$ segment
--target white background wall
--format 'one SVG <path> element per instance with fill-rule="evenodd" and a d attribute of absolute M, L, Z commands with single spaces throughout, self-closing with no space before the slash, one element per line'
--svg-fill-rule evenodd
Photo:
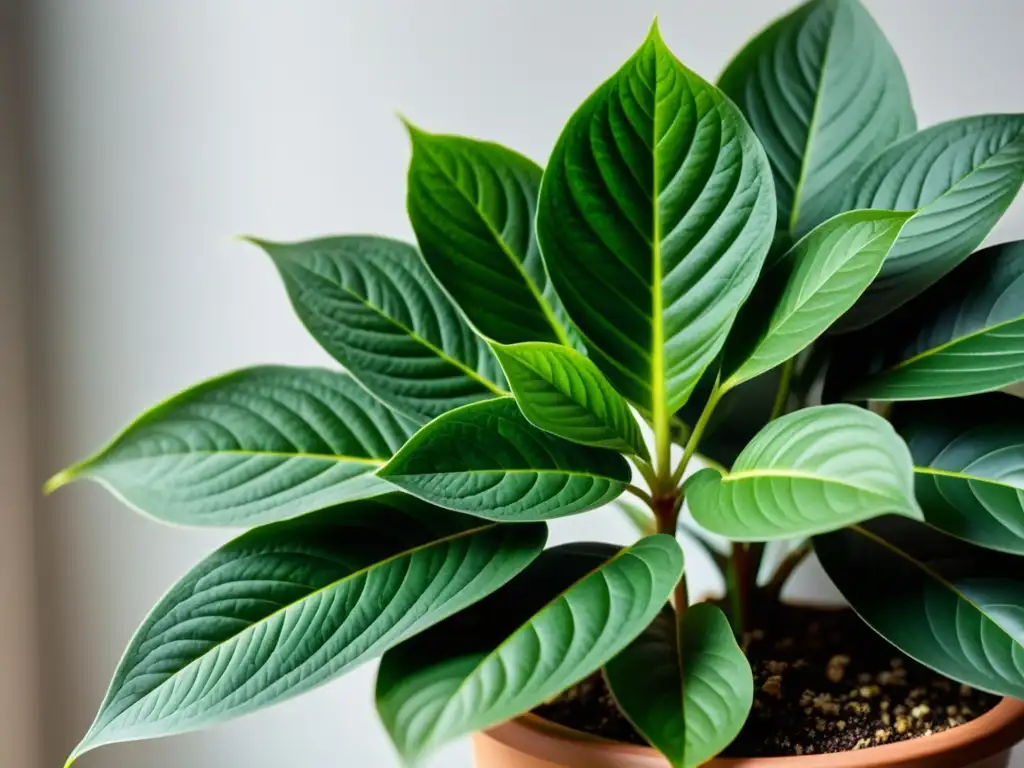
<path fill-rule="evenodd" d="M 669 45 L 694 69 L 712 78 L 747 37 L 790 4 L 783 0 L 335 0 L 34 0 L 39 240 L 32 298 L 39 477 L 87 453 L 148 404 L 213 373 L 256 362 L 321 363 L 327 360 L 294 319 L 270 263 L 252 248 L 227 239 L 238 232 L 284 239 L 347 231 L 410 235 L 403 211 L 407 143 L 393 110 L 399 109 L 424 128 L 495 139 L 544 161 L 565 117 L 638 46 L 656 12 Z M 173 581 L 228 534 L 166 529 L 132 515 L 94 486 L 75 487 L 41 503 L 37 515 L 44 668 L 45 766 L 58 765 L 89 722 L 122 649 L 146 611 Z M 875 0 L 867 2 L 903 58 L 923 125 L 970 113 L 1024 110 L 1024 4 L 1019 0 Z M 81 760 L 82 768 L 247 766 L 251 768 L 397 765 L 370 706 L 373 669 L 368 667 L 305 698 L 199 735 L 107 749 Z M 622 538 L 627 530 L 613 517 L 597 514 L 558 525 L 558 534 Z M 1024 237 L 1024 210 L 1019 203 L 1000 229 L 1001 239 Z M 458 768 L 469 765 L 466 745 L 454 745 L 433 764 Z M 803 589 L 817 591 L 815 574 L 806 573 Z"/>

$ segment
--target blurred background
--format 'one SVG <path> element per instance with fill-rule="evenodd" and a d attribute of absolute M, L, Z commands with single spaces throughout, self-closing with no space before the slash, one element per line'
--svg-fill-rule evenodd
<path fill-rule="evenodd" d="M 374 232 L 412 239 L 403 209 L 409 148 L 395 110 L 427 129 L 496 140 L 544 162 L 567 115 L 638 46 L 656 13 L 667 42 L 687 65 L 712 80 L 747 38 L 793 4 L 784 0 L 178 0 L 0 0 L 0 740 L 1 768 L 58 766 L 87 727 L 123 648 L 148 609 L 178 577 L 231 533 L 164 528 L 133 514 L 96 486 L 82 485 L 44 500 L 38 490 L 47 475 L 96 448 L 143 408 L 207 376 L 256 362 L 329 363 L 295 318 L 268 259 L 230 236 L 246 233 L 284 240 L 338 233 Z M 921 126 L 976 112 L 1024 112 L 1024 2 L 1016 0 L 864 0 L 895 46 L 910 80 Z M 80 768 L 397 766 L 372 707 L 373 665 L 302 698 L 210 731 L 151 743 L 108 747 L 81 759 Z M 555 524 L 555 539 L 583 536 L 626 541 L 630 531 L 617 516 L 603 510 Z M 805 596 L 833 597 L 812 562 L 803 569 L 793 589 Z M 1024 238 L 1024 201 L 1018 200 L 991 240 Z M 430 764 L 455 768 L 469 767 L 469 746 L 456 743 Z M 716 588 L 697 553 L 689 553 L 696 592 Z"/>

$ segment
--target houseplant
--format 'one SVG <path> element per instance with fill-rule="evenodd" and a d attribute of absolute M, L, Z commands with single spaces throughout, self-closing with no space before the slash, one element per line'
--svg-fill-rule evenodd
<path fill-rule="evenodd" d="M 675 765 L 700 765 L 728 746 L 748 717 L 754 693 L 751 668 L 737 641 L 756 618 L 778 610 L 777 589 L 807 548 L 797 544 L 764 589 L 756 575 L 774 542 L 811 537 L 827 571 L 870 627 L 922 663 L 973 687 L 1011 697 L 1024 696 L 1023 595 L 1018 557 L 1024 550 L 1015 399 L 995 391 L 1024 378 L 1019 243 L 974 252 L 1024 181 L 1024 116 L 978 116 L 917 131 L 903 74 L 883 35 L 854 0 L 805 5 L 752 41 L 714 87 L 677 62 L 654 28 L 635 55 L 571 116 L 545 169 L 500 146 L 410 129 L 409 211 L 419 248 L 376 236 L 343 237 L 291 244 L 254 241 L 274 260 L 303 324 L 347 371 L 258 366 L 202 383 L 145 413 L 99 454 L 55 476 L 51 489 L 79 476 L 97 479 L 138 510 L 169 523 L 251 528 L 199 564 L 162 599 L 131 642 L 94 724 L 69 760 L 102 744 L 188 731 L 276 703 L 382 654 L 377 706 L 403 760 L 414 763 L 442 742 L 516 718 L 602 668 L 623 714 Z M 603 506 L 628 491 L 647 505 L 656 530 L 625 549 L 585 543 L 545 549 L 546 520 Z M 724 562 L 729 590 L 723 604 L 689 602 L 676 532 L 684 502 L 697 526 L 735 541 Z M 699 451 L 710 467 L 686 475 Z M 651 426 L 653 445 L 645 441 L 636 413 Z"/>

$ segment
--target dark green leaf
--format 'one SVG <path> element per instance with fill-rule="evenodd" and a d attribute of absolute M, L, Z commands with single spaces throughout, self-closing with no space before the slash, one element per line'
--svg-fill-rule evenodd
<path fill-rule="evenodd" d="M 604 667 L 607 681 L 618 706 L 641 734 L 666 757 L 674 768 L 689 768 L 703 764 L 728 746 L 743 727 L 753 702 L 753 679 L 749 663 L 737 643 L 727 618 L 719 608 L 707 602 L 687 608 L 677 624 L 675 611 L 667 608 L 628 646 Z"/>
<path fill-rule="evenodd" d="M 1024 402 L 1010 395 L 996 393 L 941 402 L 900 405 L 894 411 L 893 424 L 908 443 L 915 465 L 916 494 L 927 522 L 955 536 L 984 547 L 1024 555 Z"/>
<path fill-rule="evenodd" d="M 1020 559 L 972 546 L 920 524 L 897 518 L 886 518 L 867 525 L 849 528 L 815 539 L 815 549 L 824 568 L 851 606 L 871 627 L 909 656 L 949 677 L 979 689 L 1016 698 L 1024 698 L 1024 584 Z"/>
<path fill-rule="evenodd" d="M 848 399 L 913 400 L 954 397 L 996 390 L 1024 380 L 1024 240 L 988 248 L 975 255 L 903 311 L 863 332 L 840 340 L 843 363 L 836 375 L 849 375 L 856 365 L 861 375 L 874 374 L 857 384 L 848 380 L 846 394 Z"/>
<path fill-rule="evenodd" d="M 452 136 L 429 134 L 408 124 L 413 150 L 408 179 L 408 210 L 423 256 L 435 276 L 482 334 L 502 343 L 548 340 L 570 345 L 568 334 L 557 317 L 562 310 L 547 275 L 534 234 L 536 203 L 542 172 L 535 162 L 496 144 Z"/>
<path fill-rule="evenodd" d="M 595 361 L 619 392 L 650 414 L 656 425 L 664 424 L 683 403 L 720 350 L 740 306 L 753 287 L 774 233 L 775 209 L 771 172 L 762 148 L 736 107 L 719 91 L 686 68 L 668 51 L 655 28 L 635 55 L 575 112 L 556 144 L 542 183 L 537 225 L 545 260 L 556 288 Z"/>
<path fill-rule="evenodd" d="M 1013 200 L 1024 181 L 1024 115 L 987 115 L 960 119 L 926 129 L 893 145 L 861 171 L 840 210 L 875 208 L 894 210 L 919 210 L 902 231 L 877 280 L 852 310 L 837 325 L 837 330 L 848 331 L 864 327 L 897 309 L 948 273 L 979 246 Z"/>
<path fill-rule="evenodd" d="M 916 130 L 916 122 L 906 79 L 894 51 L 869 13 L 855 0 L 812 0 L 776 22 L 751 41 L 726 68 L 719 85 L 738 105 L 763 143 L 774 172 L 780 224 L 799 236 L 826 219 L 842 197 L 854 173 L 893 141 Z"/>
<path fill-rule="evenodd" d="M 297 314 L 318 342 L 372 393 L 388 405 L 422 423 L 450 409 L 491 396 L 505 394 L 500 369 L 486 343 L 476 336 L 448 297 L 435 282 L 415 249 L 401 242 L 373 236 L 346 236 L 289 244 L 254 241 L 270 255 L 281 274 Z"/>
<path fill-rule="evenodd" d="M 147 411 L 98 454 L 56 475 L 47 485 L 48 492 L 82 476 L 97 480 L 137 510 L 169 523 L 208 526 L 248 526 L 280 520 L 347 500 L 383 493 L 390 488 L 373 475 L 415 431 L 415 425 L 387 409 L 345 374 L 321 369 L 264 366 L 241 370 L 204 382 Z"/>
<path fill-rule="evenodd" d="M 634 454 L 646 458 L 648 454 L 638 425 L 626 401 L 611 385 L 594 363 L 573 350 L 554 344 L 536 342 L 508 346 L 492 345 L 518 404 L 529 421 L 539 428 L 575 442 Z"/>
<path fill-rule="evenodd" d="M 686 499 L 694 518 L 706 529 L 739 541 L 761 541 L 820 533 L 891 512 L 921 519 L 921 514 L 913 495 L 913 467 L 907 446 L 883 418 L 862 408 L 840 404 L 807 408 L 777 419 L 766 426 L 741 453 L 730 472 L 724 476 L 714 469 L 701 470 L 686 482 Z"/>
<path fill-rule="evenodd" d="M 541 520 L 573 514 L 601 506 L 617 497 L 631 478 L 631 470 L 623 456 L 608 450 L 579 445 L 539 430 L 528 422 L 512 398 L 499 398 L 462 407 L 439 417 L 416 433 L 377 475 L 409 492 L 441 506 L 494 520 L 507 521 Z"/>
<path fill-rule="evenodd" d="M 727 347 L 726 358 L 736 359 L 739 365 L 724 381 L 723 388 L 728 390 L 793 358 L 823 333 L 850 308 L 871 283 L 911 214 L 866 210 L 840 214 L 817 227 L 798 242 L 791 250 L 768 265 L 758 282 L 756 291 L 740 313 L 736 327 Z M 752 343 L 744 341 L 751 336 Z"/>
<path fill-rule="evenodd" d="M 186 575 L 159 603 L 132 640 L 93 726 L 68 761 L 103 744 L 161 736 L 196 729 L 262 708 L 322 684 L 493 592 L 523 569 L 542 550 L 547 532 L 542 524 L 515 526 L 485 524 L 396 494 L 328 509 L 288 521 L 255 529 L 222 547 Z"/>
<path fill-rule="evenodd" d="M 600 668 L 655 618 L 683 572 L 682 554 L 676 541 L 667 535 L 653 535 L 622 551 L 608 544 L 571 544 L 546 551 L 522 574 L 490 598 L 416 638 L 389 651 L 382 660 L 377 683 L 377 707 L 383 721 L 404 760 L 414 762 L 446 741 L 498 724 L 540 704 Z"/>

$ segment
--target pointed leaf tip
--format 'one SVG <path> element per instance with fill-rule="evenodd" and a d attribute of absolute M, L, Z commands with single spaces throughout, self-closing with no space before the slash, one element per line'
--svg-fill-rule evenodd
<path fill-rule="evenodd" d="M 56 473 L 46 481 L 43 487 L 43 494 L 47 496 L 53 493 L 76 479 L 77 472 L 74 467 L 69 467 Z"/>

